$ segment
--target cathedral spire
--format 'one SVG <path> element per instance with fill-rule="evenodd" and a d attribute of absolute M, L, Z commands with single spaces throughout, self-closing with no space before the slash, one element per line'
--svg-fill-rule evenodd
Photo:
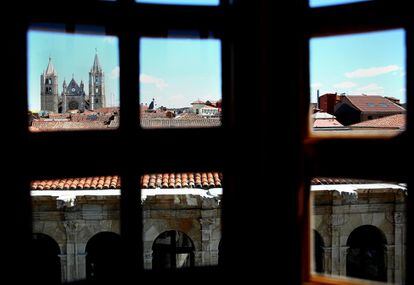
<path fill-rule="evenodd" d="M 99 60 L 97 52 L 97 49 L 95 49 L 95 55 L 94 62 L 92 67 L 91 72 L 95 73 L 98 72 L 102 72 L 102 70 Z"/>
<path fill-rule="evenodd" d="M 49 60 L 48 65 L 45 72 L 46 75 L 56 75 L 56 72 L 54 66 L 53 66 L 51 57 L 49 55 Z"/>

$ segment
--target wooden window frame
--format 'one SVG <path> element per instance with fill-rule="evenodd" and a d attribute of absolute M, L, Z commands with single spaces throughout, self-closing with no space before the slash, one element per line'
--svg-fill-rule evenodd
<path fill-rule="evenodd" d="M 413 46 L 413 12 L 405 1 L 399 0 L 388 1 L 382 0 L 319 8 L 309 8 L 307 0 L 283 1 L 263 0 L 259 1 L 233 0 L 233 6 L 224 2 L 218 7 L 202 7 L 138 4 L 132 0 L 108 1 L 67 1 L 68 5 L 79 8 L 70 13 L 55 1 L 40 0 L 25 4 L 25 10 L 20 2 L 11 3 L 10 13 L 14 18 L 4 24 L 9 47 L 5 65 L 17 84 L 4 100 L 8 107 L 5 111 L 9 124 L 4 124 L 5 149 L 13 149 L 25 160 L 13 159 L 7 165 L 4 197 L 11 201 L 4 208 L 15 215 L 2 226 L 10 231 L 6 236 L 9 246 L 5 249 L 10 265 L 3 278 L 30 280 L 30 275 L 21 274 L 21 268 L 14 267 L 27 252 L 31 234 L 30 181 L 34 179 L 119 174 L 122 180 L 121 209 L 121 240 L 128 249 L 124 257 L 126 274 L 121 281 L 132 283 L 144 280 L 155 282 L 169 280 L 193 284 L 195 280 L 186 278 L 193 273 L 198 279 L 203 272 L 203 282 L 217 282 L 217 275 L 224 271 L 226 276 L 276 278 L 279 284 L 359 284 L 354 282 L 310 275 L 310 209 L 309 200 L 310 178 L 317 176 L 341 176 L 370 179 L 383 179 L 411 183 L 410 169 L 405 167 L 410 155 L 396 156 L 391 153 L 382 153 L 381 158 L 375 156 L 376 151 L 396 149 L 401 153 L 410 153 L 413 106 L 408 95 L 407 130 L 396 138 L 338 138 L 326 139 L 309 137 L 309 39 L 313 37 L 399 28 L 405 28 L 407 43 L 407 95 L 414 92 L 413 72 L 414 58 L 410 50 Z M 112 131 L 92 131 L 41 133 L 29 133 L 27 118 L 27 90 L 27 31 L 32 23 L 64 23 L 68 32 L 73 32 L 78 24 L 105 27 L 108 34 L 117 35 L 119 40 L 121 120 L 119 129 Z M 222 266 L 207 268 L 194 268 L 189 271 L 158 275 L 143 269 L 142 208 L 136 203 L 140 197 L 139 176 L 148 172 L 189 171 L 222 171 L 224 175 L 223 215 L 222 220 L 226 255 Z M 145 130 L 139 127 L 138 108 L 139 82 L 139 37 L 166 37 L 170 30 L 213 32 L 222 39 L 223 128 L 209 129 Z M 69 160 L 64 163 L 46 163 L 43 152 L 54 153 L 78 143 L 97 146 L 97 150 L 108 155 L 86 163 Z M 259 227 L 265 228 L 276 224 L 287 234 L 278 236 L 279 247 L 269 247 L 264 250 L 252 250 L 251 245 L 263 243 L 262 235 L 248 235 L 250 242 L 240 238 L 242 230 L 256 232 Z M 332 150 L 341 149 L 344 157 L 363 155 L 372 164 L 369 168 L 359 165 L 351 169 L 346 161 L 331 167 Z M 221 146 L 201 161 L 196 157 L 180 155 L 210 149 L 210 142 L 204 138 L 220 138 Z M 256 263 L 256 259 L 281 254 L 284 260 Z M 407 246 L 407 268 L 413 263 L 414 249 Z M 413 233 L 412 214 L 409 210 L 407 229 L 409 238 Z M 167 137 L 174 137 L 168 148 L 161 148 L 161 141 Z M 407 285 L 414 279 L 414 272 L 407 270 Z M 188 136 L 201 143 L 193 144 L 185 141 Z M 149 154 L 146 150 L 156 147 L 159 151 Z M 284 108 L 275 108 L 280 102 L 282 97 Z M 414 206 L 409 195 L 408 210 Z M 252 190 L 261 195 L 252 199 Z M 273 167 L 275 163 L 283 165 L 283 168 Z M 277 185 L 277 192 L 269 186 Z M 284 83 L 275 86 L 275 80 Z"/>
<path fill-rule="evenodd" d="M 310 94 L 310 88 L 309 43 L 311 38 L 371 32 L 380 32 L 385 30 L 400 29 L 405 30 L 406 66 L 407 121 L 407 128 L 403 133 L 393 137 L 382 136 L 373 137 L 360 135 L 356 137 L 319 137 L 311 136 L 309 129 L 304 131 L 303 144 L 306 160 L 304 170 L 305 181 L 304 190 L 299 193 L 299 199 L 302 203 L 303 211 L 299 217 L 303 222 L 301 230 L 303 235 L 302 247 L 307 250 L 302 251 L 302 276 L 303 284 L 331 285 L 336 284 L 346 285 L 367 284 L 368 281 L 351 279 L 346 279 L 346 277 L 322 276 L 311 273 L 311 225 L 310 179 L 314 177 L 347 177 L 378 180 L 403 182 L 409 185 L 412 180 L 410 176 L 410 170 L 405 167 L 407 159 L 388 150 L 400 149 L 402 153 L 409 153 L 409 146 L 412 141 L 411 131 L 413 124 L 412 116 L 413 112 L 410 95 L 414 91 L 412 82 L 413 52 L 413 13 L 404 11 L 409 7 L 402 1 L 388 1 L 375 0 L 363 2 L 323 7 L 311 8 L 304 3 L 304 13 L 308 26 L 301 30 L 306 40 L 301 49 L 307 60 L 307 65 L 302 72 L 307 80 L 303 82 L 302 88 L 303 94 Z M 362 163 L 351 165 L 351 163 L 332 163 L 332 155 L 337 154 L 340 148 L 342 157 L 361 157 Z M 408 244 L 406 248 L 406 284 L 410 284 L 410 280 L 414 279 L 413 273 L 407 270 L 413 259 L 413 251 Z M 412 213 L 408 210 L 407 219 L 407 236 L 411 236 L 413 226 L 412 219 Z M 412 208 L 412 202 L 409 196 L 407 202 L 407 209 Z M 390 151 L 385 157 L 378 157 L 375 153 L 382 153 Z M 303 96 L 302 100 L 307 101 L 307 106 L 310 101 L 309 96 Z"/>
<path fill-rule="evenodd" d="M 163 279 L 170 274 L 152 276 L 151 271 L 144 270 L 143 261 L 143 216 L 141 204 L 135 201 L 141 201 L 140 177 L 146 173 L 167 173 L 183 171 L 215 171 L 226 172 L 226 161 L 231 161 L 229 157 L 233 131 L 231 106 L 232 92 L 228 79 L 231 75 L 231 41 L 224 21 L 231 13 L 227 0 L 221 0 L 219 6 L 185 6 L 141 4 L 133 0 L 107 1 L 66 1 L 68 6 L 79 7 L 79 9 L 69 9 L 72 13 L 55 5 L 56 1 L 40 1 L 30 4 L 13 20 L 14 50 L 17 59 L 15 79 L 21 83 L 16 89 L 16 100 L 10 100 L 14 108 L 11 115 L 15 120 L 13 141 L 21 146 L 22 154 L 30 161 L 44 162 L 41 166 L 19 171 L 15 167 L 14 175 L 20 183 L 15 183 L 13 189 L 30 189 L 30 181 L 37 179 L 46 179 L 62 177 L 81 177 L 99 175 L 120 175 L 122 183 L 120 210 L 121 236 L 123 247 L 128 249 L 123 252 L 125 274 L 120 280 L 132 282 L 148 278 Z M 32 26 L 44 25 L 47 32 L 49 26 L 64 27 L 67 33 L 101 34 L 101 30 L 105 29 L 105 35 L 118 36 L 119 46 L 120 78 L 120 125 L 118 129 L 109 131 L 88 130 L 34 133 L 29 132 L 27 118 L 27 96 L 20 96 L 28 93 L 27 74 L 27 33 Z M 180 37 L 194 37 L 194 31 L 199 34 L 201 39 L 213 36 L 221 41 L 222 100 L 223 109 L 222 128 L 160 129 L 145 129 L 140 127 L 139 108 L 139 64 L 140 38 L 145 37 L 168 38 L 175 31 L 180 31 Z M 103 155 L 82 164 L 76 159 L 68 159 L 56 166 L 59 156 L 45 161 L 46 153 L 57 153 L 74 145 L 94 146 L 95 150 Z M 17 190 L 16 205 L 26 205 L 18 219 L 18 231 L 23 234 L 18 238 L 24 245 L 31 236 L 30 190 L 24 193 Z M 191 268 L 192 272 L 206 271 L 211 273 L 207 278 L 213 278 L 222 266 Z M 198 152 L 205 149 L 208 153 L 200 163 L 199 156 L 184 155 Z M 210 140 L 205 138 L 219 138 L 224 142 L 218 147 L 212 147 Z M 154 147 L 159 147 L 153 151 L 145 151 Z M 191 272 L 176 272 L 176 274 L 187 274 Z M 28 248 L 23 247 L 21 252 L 27 252 Z M 168 147 L 163 147 L 168 140 Z M 226 188 L 225 180 L 222 185 Z"/>

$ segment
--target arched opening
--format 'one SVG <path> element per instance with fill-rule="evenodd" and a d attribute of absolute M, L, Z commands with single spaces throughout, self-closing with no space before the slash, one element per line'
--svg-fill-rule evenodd
<path fill-rule="evenodd" d="M 34 284 L 61 284 L 61 266 L 59 254 L 60 254 L 60 250 L 59 246 L 55 240 L 49 236 L 44 234 L 36 233 L 32 235 L 31 256 L 31 264 L 30 264 L 32 279 Z"/>
<path fill-rule="evenodd" d="M 101 232 L 92 237 L 88 242 L 86 246 L 86 275 L 88 280 L 106 281 L 111 280 L 115 280 L 120 277 L 121 265 L 121 239 L 119 235 L 111 232 Z"/>
<path fill-rule="evenodd" d="M 153 259 L 152 263 L 153 269 L 161 270 L 166 269 L 171 269 L 193 267 L 194 265 L 194 246 L 192 240 L 185 234 L 181 232 L 172 230 L 161 233 L 156 239 L 153 244 L 152 251 L 153 249 Z"/>
<path fill-rule="evenodd" d="M 313 238 L 314 242 L 314 269 L 316 273 L 324 273 L 324 242 L 322 236 L 315 230 L 313 230 L 313 234 L 314 234 Z"/>
<path fill-rule="evenodd" d="M 363 279 L 386 282 L 387 280 L 386 253 L 386 247 L 387 242 L 385 236 L 376 226 L 367 225 L 356 228 L 350 235 L 348 239 L 347 244 L 349 247 L 347 254 L 347 276 Z"/>

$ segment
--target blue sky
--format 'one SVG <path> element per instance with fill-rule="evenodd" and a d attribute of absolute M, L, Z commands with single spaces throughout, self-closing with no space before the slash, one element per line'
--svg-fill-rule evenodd
<path fill-rule="evenodd" d="M 364 0 L 309 0 L 309 5 L 312 7 L 316 7 L 334 5 L 341 4 L 345 4 L 357 2 L 363 2 Z M 366 1 L 368 0 L 365 0 Z"/>
<path fill-rule="evenodd" d="M 362 94 L 371 94 L 396 97 L 405 103 L 405 34 L 403 30 L 391 30 L 379 32 L 319 38 L 312 39 L 310 45 L 310 63 L 311 101 L 316 102 L 316 90 L 320 89 L 320 94 L 331 92 L 345 93 L 353 95 Z M 190 103 L 198 99 L 205 100 L 217 100 L 221 98 L 221 44 L 219 40 L 210 39 L 142 38 L 141 43 L 141 66 L 140 74 L 141 102 L 149 104 L 154 97 L 158 106 L 175 107 L 190 106 Z M 50 55 L 59 77 L 59 94 L 62 90 L 63 79 L 69 82 L 73 74 L 77 82 L 84 81 L 87 93 L 88 73 L 93 63 L 96 48 L 105 74 L 107 99 L 108 105 L 119 105 L 119 75 L 118 42 L 116 37 L 99 36 L 36 31 L 29 31 L 28 36 L 28 46 L 29 110 L 40 111 L 40 75 L 46 68 Z"/>
<path fill-rule="evenodd" d="M 143 3 L 163 4 L 177 4 L 186 5 L 184 4 L 191 5 L 217 5 L 219 4 L 219 0 L 136 0 L 136 2 Z"/>
<path fill-rule="evenodd" d="M 202 40 L 194 39 L 145 39 L 141 40 L 141 69 L 140 73 L 141 91 L 141 102 L 149 104 L 154 97 L 158 106 L 175 107 L 186 107 L 196 100 L 217 100 L 221 98 L 221 49 L 219 40 L 209 39 Z M 119 106 L 119 74 L 118 41 L 115 37 L 58 33 L 54 32 L 30 31 L 28 35 L 28 61 L 29 109 L 33 111 L 40 111 L 40 76 L 47 67 L 49 55 L 58 73 L 59 95 L 62 91 L 62 85 L 64 78 L 68 84 L 73 75 L 78 84 L 83 80 L 85 84 L 85 92 L 88 93 L 88 73 L 93 63 L 96 47 L 105 76 L 107 103 L 109 105 Z"/>
<path fill-rule="evenodd" d="M 213 39 L 163 39 L 145 38 L 141 40 L 141 52 L 140 56 L 141 62 L 140 80 L 141 84 L 141 102 L 149 104 L 154 97 L 158 106 L 175 107 L 189 107 L 191 102 L 198 100 L 210 100 L 215 101 L 221 98 L 221 54 L 220 41 Z"/>
<path fill-rule="evenodd" d="M 28 32 L 28 80 L 29 110 L 36 111 L 40 111 L 40 76 L 47 67 L 49 55 L 52 58 L 52 62 L 58 74 L 58 88 L 59 96 L 62 91 L 62 85 L 65 78 L 67 83 L 72 79 L 72 74 L 74 74 L 74 78 L 79 85 L 81 80 L 83 80 L 86 94 L 88 94 L 88 86 L 89 72 L 93 64 L 96 48 L 102 68 L 105 74 L 105 78 L 107 105 L 119 105 L 119 68 L 118 41 L 116 37 L 89 35 L 70 34 L 51 32 L 35 31 L 33 30 Z"/>
<path fill-rule="evenodd" d="M 402 102 L 406 102 L 406 98 L 405 40 L 405 34 L 404 30 L 392 30 L 378 32 L 319 38 L 315 38 L 310 41 L 310 63 L 311 101 L 316 103 L 316 90 L 319 89 L 321 95 L 325 93 L 332 92 L 344 93 L 352 95 L 357 95 L 361 94 L 389 96 L 399 98 Z"/>

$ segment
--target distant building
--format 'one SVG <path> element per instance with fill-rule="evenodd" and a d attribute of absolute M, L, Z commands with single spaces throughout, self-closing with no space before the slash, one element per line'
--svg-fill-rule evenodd
<path fill-rule="evenodd" d="M 215 116 L 219 115 L 219 108 L 214 107 L 205 105 L 207 106 L 205 106 L 199 109 L 199 115 L 208 117 Z"/>
<path fill-rule="evenodd" d="M 86 110 L 94 110 L 100 108 L 106 107 L 104 73 L 100 64 L 99 59 L 96 53 L 93 64 L 89 74 L 89 93 L 87 96 L 84 90 L 84 84 L 82 80 L 79 85 L 73 77 L 67 86 L 66 80 L 64 80 L 62 93 L 59 96 L 58 85 L 58 75 L 50 57 L 46 69 L 41 76 L 41 95 L 41 109 L 43 112 L 54 113 L 63 113 L 75 110 L 82 112 Z"/>
<path fill-rule="evenodd" d="M 313 123 L 313 130 L 316 131 L 338 130 L 343 130 L 344 126 L 340 123 L 337 121 L 335 116 L 327 113 L 325 112 L 317 112 L 312 115 Z"/>
<path fill-rule="evenodd" d="M 340 123 L 344 125 L 350 125 L 369 120 L 376 119 L 392 115 L 401 114 L 405 114 L 406 110 L 401 106 L 386 98 L 381 96 L 367 95 L 356 95 L 352 96 L 348 95 L 341 95 L 338 102 L 335 105 L 334 110 L 334 114 Z"/>
<path fill-rule="evenodd" d="M 191 103 L 193 111 L 195 112 L 193 113 L 200 114 L 200 109 L 206 106 L 206 103 L 204 101 L 198 100 L 196 101 L 195 101 Z"/>
<path fill-rule="evenodd" d="M 332 115 L 334 114 L 334 109 L 336 104 L 339 100 L 339 96 L 335 93 L 329 93 L 323 95 L 318 98 L 318 105 L 317 107 L 321 112 L 325 112 Z"/>

